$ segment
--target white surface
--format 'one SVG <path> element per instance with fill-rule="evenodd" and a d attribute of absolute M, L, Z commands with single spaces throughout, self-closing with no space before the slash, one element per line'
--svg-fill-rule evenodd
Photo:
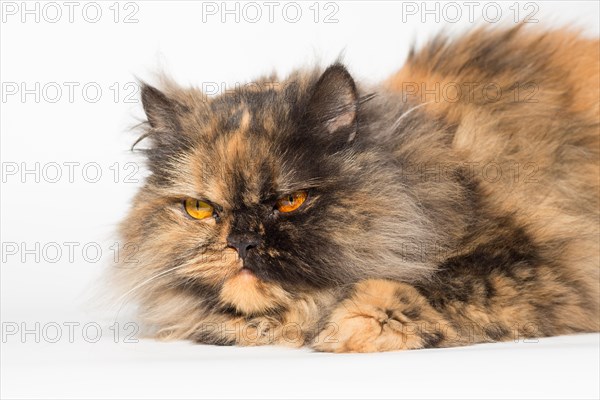
<path fill-rule="evenodd" d="M 41 169 L 39 179 L 30 174 L 3 175 L 0 196 L 2 259 L 0 274 L 0 317 L 4 334 L 14 324 L 32 329 L 38 321 L 41 327 L 104 320 L 104 316 L 83 306 L 97 287 L 97 277 L 112 256 L 113 232 L 144 175 L 143 166 L 128 150 L 135 137 L 126 131 L 141 115 L 141 105 L 128 84 L 135 81 L 134 75 L 152 81 L 152 71 L 163 68 L 182 84 L 233 86 L 274 70 L 284 74 L 296 67 L 318 62 L 326 65 L 341 55 L 355 77 L 376 83 L 400 67 L 412 42 L 422 43 L 443 28 L 456 32 L 471 26 L 466 2 L 457 2 L 464 16 L 456 23 L 444 22 L 443 3 L 437 5 L 439 13 L 402 17 L 403 4 L 399 2 L 331 2 L 337 5 L 336 23 L 324 23 L 325 15 L 335 9 L 320 3 L 317 23 L 311 2 L 299 3 L 303 13 L 298 23 L 288 22 L 278 10 L 269 23 L 264 2 L 257 2 L 265 14 L 256 24 L 229 16 L 224 24 L 219 13 L 203 20 L 202 3 L 146 1 L 119 3 L 119 23 L 114 22 L 113 2 L 99 2 L 103 17 L 96 23 L 86 22 L 81 12 L 89 2 L 79 1 L 71 22 L 64 2 L 56 2 L 63 12 L 61 20 L 51 23 L 55 11 L 41 2 L 27 2 L 28 9 L 39 8 L 40 22 L 32 14 L 12 13 L 10 6 L 22 7 L 22 1 L 3 2 L 0 30 L 0 80 L 3 84 L 0 105 L 0 154 L 3 173 L 13 166 Z M 35 343 L 33 336 L 5 336 L 1 344 L 1 397 L 65 397 L 308 397 L 579 397 L 598 398 L 598 335 L 547 339 L 536 343 L 514 343 L 392 354 L 339 356 L 276 348 L 242 349 L 195 346 L 185 343 L 113 343 L 107 330 L 100 343 L 87 343 L 79 330 L 71 344 L 64 336 L 56 343 Z M 574 23 L 590 36 L 599 36 L 599 2 L 524 2 L 517 5 L 522 17 L 537 6 L 537 26 L 546 27 Z M 504 18 L 497 25 L 514 23 L 514 2 L 499 2 Z M 103 90 L 97 102 L 86 100 L 81 89 L 88 83 Z M 8 95 L 7 87 L 33 88 L 39 83 L 38 95 Z M 83 166 L 95 162 L 103 175 L 93 184 L 95 169 L 82 173 Z M 481 24 L 485 2 L 477 2 L 474 16 Z M 132 10 L 138 23 L 121 23 Z M 53 103 L 55 85 L 62 89 L 62 97 Z M 66 163 L 77 163 L 72 180 Z M 72 102 L 66 82 L 76 85 Z M 63 177 L 53 184 L 57 164 Z M 97 246 L 103 251 L 99 261 L 92 250 Z M 5 247 L 17 245 L 16 255 Z M 115 82 L 120 90 L 115 100 Z M 88 244 L 89 254 L 80 251 Z M 279 2 L 279 10 L 289 3 Z"/>
<path fill-rule="evenodd" d="M 21 344 L 6 346 L 3 350 L 3 364 L 11 366 L 2 370 L 2 390 L 4 398 L 170 398 L 305 398 L 309 397 L 356 398 L 534 398 L 597 399 L 600 395 L 598 380 L 600 374 L 599 335 L 586 335 L 542 339 L 535 343 L 499 343 L 460 348 L 411 351 L 394 353 L 337 355 L 274 347 L 250 348 L 199 346 L 186 343 L 165 343 L 150 341 L 116 344 L 108 339 L 93 344 L 82 341 L 66 344 Z"/>

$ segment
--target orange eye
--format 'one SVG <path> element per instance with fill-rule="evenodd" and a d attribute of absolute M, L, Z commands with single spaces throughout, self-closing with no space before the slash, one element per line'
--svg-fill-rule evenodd
<path fill-rule="evenodd" d="M 214 208 L 209 204 L 200 200 L 192 198 L 186 198 L 184 204 L 186 212 L 193 218 L 201 220 L 214 216 Z"/>
<path fill-rule="evenodd" d="M 308 195 L 307 191 L 299 191 L 283 197 L 278 200 L 276 204 L 276 208 L 283 213 L 288 213 L 293 211 L 299 208 L 305 201 Z"/>

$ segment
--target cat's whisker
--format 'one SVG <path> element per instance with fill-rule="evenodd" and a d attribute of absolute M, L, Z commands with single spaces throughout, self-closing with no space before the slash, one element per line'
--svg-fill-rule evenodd
<path fill-rule="evenodd" d="M 116 301 L 121 304 L 115 316 L 114 321 L 116 321 L 123 307 L 125 306 L 127 298 L 132 293 L 158 278 L 166 275 L 172 272 L 185 266 L 184 264 L 169 269 L 161 272 L 145 280 L 131 289 L 129 290 Z"/>
<path fill-rule="evenodd" d="M 428 102 L 422 103 L 415 106 L 411 108 L 402 114 L 395 122 L 392 127 L 392 131 L 396 129 L 400 126 L 400 122 L 413 111 L 433 102 L 434 101 L 430 101 Z"/>

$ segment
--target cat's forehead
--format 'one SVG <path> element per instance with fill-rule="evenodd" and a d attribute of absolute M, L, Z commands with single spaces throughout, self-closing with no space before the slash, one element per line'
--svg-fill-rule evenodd
<path fill-rule="evenodd" d="M 252 86 L 225 93 L 209 102 L 211 123 L 214 133 L 222 133 L 221 130 L 228 131 L 240 129 L 260 134 L 273 133 L 278 124 L 284 123 L 298 106 L 298 88 L 295 82 L 285 84 Z"/>
<path fill-rule="evenodd" d="M 198 191 L 213 201 L 228 207 L 239 207 L 259 203 L 265 198 L 291 186 L 294 181 L 290 169 L 285 160 L 286 153 L 285 132 L 289 128 L 282 125 L 280 117 L 266 107 L 261 107 L 255 103 L 241 101 L 235 104 L 231 102 L 227 106 L 219 106 L 210 127 L 211 140 L 199 142 L 188 161 L 194 176 L 193 183 Z"/>
<path fill-rule="evenodd" d="M 169 92 L 167 96 L 152 88 L 145 88 L 145 110 L 155 131 L 178 132 L 154 137 L 159 145 L 152 154 L 155 160 L 161 164 L 155 169 L 165 177 L 164 181 L 173 195 L 196 196 L 226 207 L 237 208 L 259 203 L 269 198 L 315 187 L 323 179 L 323 170 L 331 177 L 331 161 L 327 160 L 322 137 L 313 131 L 318 121 L 314 106 L 308 110 L 307 105 L 315 95 L 313 75 L 299 77 L 295 76 L 283 84 L 267 85 L 261 83 L 227 92 L 214 98 L 207 99 L 197 90 Z M 329 98 L 320 92 L 318 97 L 319 103 L 329 104 Z"/>

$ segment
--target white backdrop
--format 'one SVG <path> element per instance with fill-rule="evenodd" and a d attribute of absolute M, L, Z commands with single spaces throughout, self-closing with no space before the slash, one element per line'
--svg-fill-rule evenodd
<path fill-rule="evenodd" d="M 247 349 L 192 346 L 186 343 L 165 344 L 142 340 L 136 343 L 110 329 L 101 313 L 88 305 L 102 270 L 117 253 L 113 232 L 145 174 L 142 161 L 128 150 L 136 135 L 128 131 L 142 116 L 136 77 L 152 82 L 155 71 L 163 70 L 182 84 L 195 84 L 212 94 L 276 70 L 282 76 L 297 67 L 334 62 L 340 53 L 356 79 L 379 82 L 400 67 L 412 43 L 422 43 L 442 29 L 457 33 L 475 24 L 510 25 L 523 18 L 540 27 L 575 25 L 591 38 L 599 36 L 599 2 L 315 2 L 196 2 L 188 1 L 74 2 L 1 1 L 0 70 L 1 243 L 2 397 L 62 396 L 85 397 L 133 396 L 138 397 L 259 397 L 263 396 L 406 397 L 515 396 L 598 397 L 598 335 L 552 339 L 535 343 L 501 344 L 468 348 L 370 356 L 336 356 L 277 348 Z"/>

